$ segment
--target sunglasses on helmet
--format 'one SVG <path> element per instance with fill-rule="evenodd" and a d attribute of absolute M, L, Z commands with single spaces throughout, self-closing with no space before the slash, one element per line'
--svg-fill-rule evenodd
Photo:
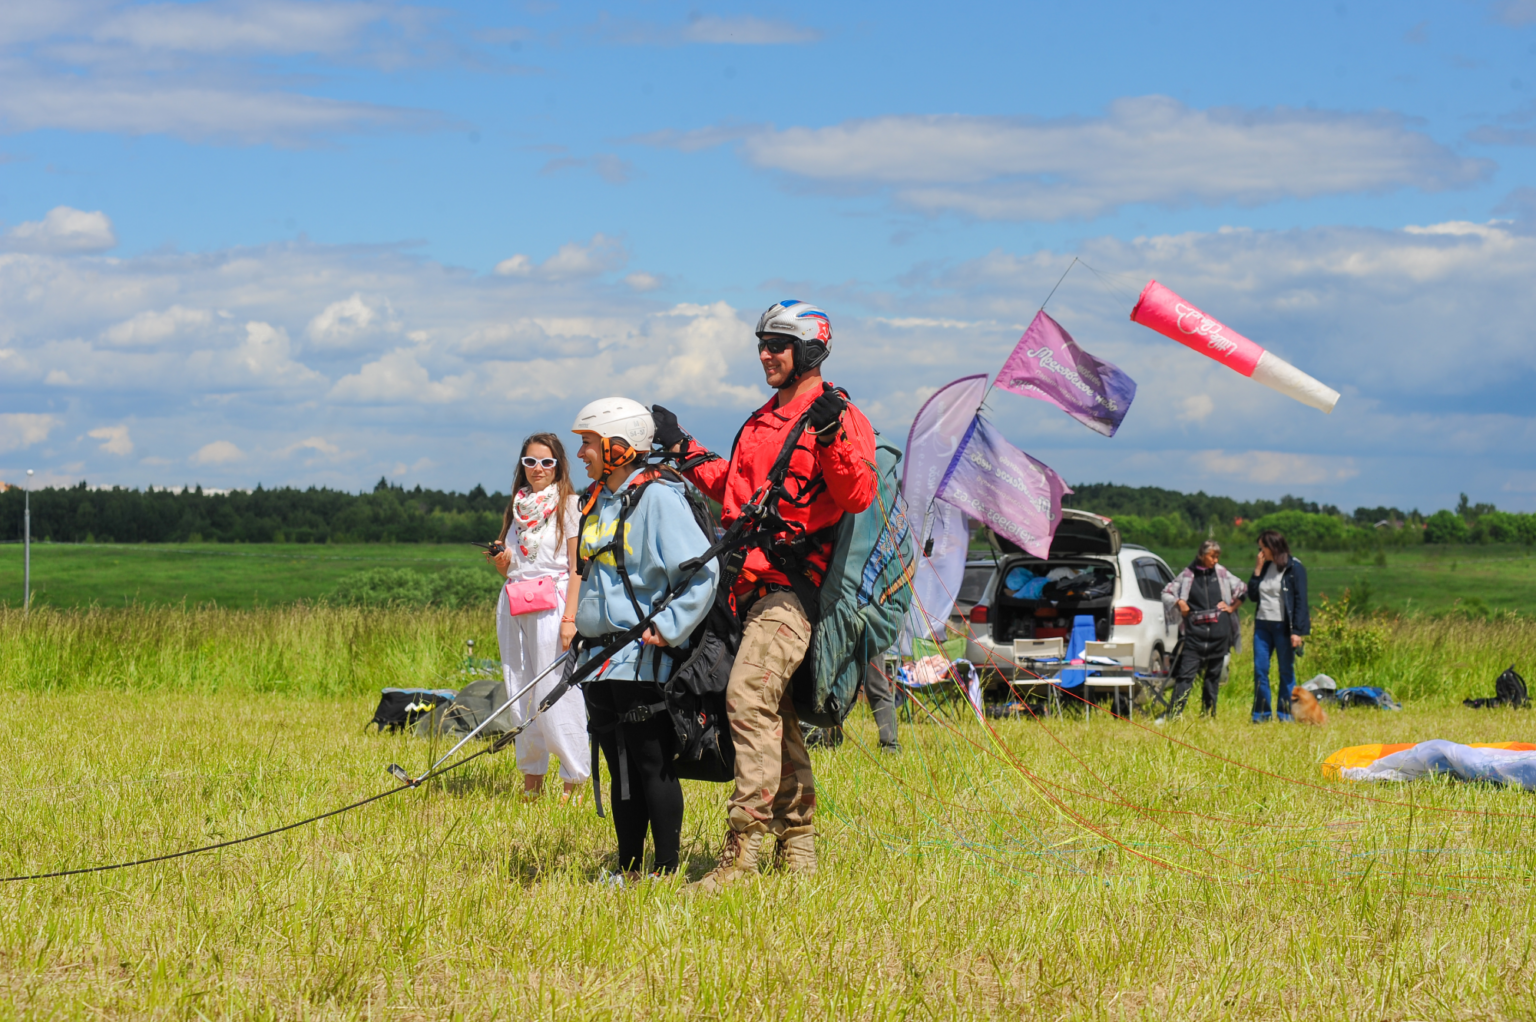
<path fill-rule="evenodd" d="M 774 355 L 780 355 L 794 344 L 793 339 L 781 337 L 765 337 L 758 340 L 758 349 L 759 353 L 766 351 Z"/>
<path fill-rule="evenodd" d="M 556 458 L 551 457 L 541 458 L 537 458 L 530 456 L 523 456 L 521 459 L 522 466 L 529 469 L 533 468 L 554 469 L 558 463 Z"/>

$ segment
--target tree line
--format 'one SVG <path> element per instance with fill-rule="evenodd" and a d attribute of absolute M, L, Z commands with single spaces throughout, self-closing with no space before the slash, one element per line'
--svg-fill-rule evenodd
<path fill-rule="evenodd" d="M 251 491 L 205 492 L 199 487 L 184 489 L 91 488 L 85 481 L 71 487 L 37 489 L 31 493 L 33 539 L 47 542 L 187 543 L 192 542 L 258 543 L 447 542 L 484 541 L 497 535 L 508 496 L 477 485 L 466 493 L 403 487 L 381 478 L 370 492 L 354 493 L 327 488 L 257 487 Z M 1078 485 L 1063 505 L 1112 517 L 1126 540 L 1161 547 L 1187 545 L 1202 538 L 1248 539 L 1264 528 L 1277 527 L 1305 549 L 1348 549 L 1430 543 L 1536 543 L 1536 515 L 1501 511 L 1491 504 L 1470 502 L 1464 493 L 1457 507 L 1425 515 L 1392 507 L 1357 508 L 1351 513 L 1289 495 L 1273 500 L 1242 501 L 1200 492 L 1189 494 L 1163 488 L 1099 483 Z M 20 541 L 22 534 L 23 490 L 0 491 L 0 541 Z"/>
<path fill-rule="evenodd" d="M 1112 517 L 1124 540 L 1157 547 L 1187 546 L 1209 536 L 1222 540 L 1253 540 L 1263 529 L 1274 528 L 1286 534 L 1292 543 L 1304 549 L 1351 550 L 1430 544 L 1469 543 L 1509 543 L 1536 544 L 1536 514 L 1501 511 L 1489 503 L 1473 503 L 1462 493 L 1457 507 L 1424 515 L 1417 509 L 1407 511 L 1394 507 L 1358 507 L 1350 514 L 1333 505 L 1319 504 L 1288 495 L 1276 500 L 1241 501 L 1202 493 L 1188 494 L 1157 487 L 1132 487 L 1115 484 L 1081 484 L 1063 500 L 1063 505 Z"/>
<path fill-rule="evenodd" d="M 84 481 L 72 487 L 38 489 L 31 492 L 33 540 L 61 542 L 175 543 L 202 542 L 248 543 L 457 542 L 490 540 L 498 534 L 508 495 L 487 492 L 479 484 L 466 493 L 403 487 L 381 478 L 371 492 L 353 493 L 326 488 L 266 488 L 210 493 L 199 487 L 184 490 L 112 488 L 92 489 Z M 22 539 L 24 492 L 14 487 L 0 495 L 0 539 L 14 541 Z"/>

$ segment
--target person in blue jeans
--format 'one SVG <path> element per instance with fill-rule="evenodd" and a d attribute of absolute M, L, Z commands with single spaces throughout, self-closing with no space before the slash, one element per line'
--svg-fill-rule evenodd
<path fill-rule="evenodd" d="M 1310 629 L 1306 571 L 1300 559 L 1291 554 L 1287 541 L 1279 531 L 1271 529 L 1260 533 L 1258 557 L 1254 574 L 1247 582 L 1248 599 L 1257 607 L 1253 638 L 1254 668 L 1254 697 L 1252 720 L 1256 723 L 1291 720 L 1291 692 L 1295 684 L 1294 662 Z M 1272 652 L 1278 659 L 1279 683 L 1275 691 L 1274 712 L 1271 711 L 1270 670 Z"/>

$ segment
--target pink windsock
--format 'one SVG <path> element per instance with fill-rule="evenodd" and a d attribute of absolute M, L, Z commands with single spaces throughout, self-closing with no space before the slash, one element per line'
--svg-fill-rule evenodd
<path fill-rule="evenodd" d="M 1300 402 L 1330 413 L 1340 397 L 1338 393 L 1266 349 L 1216 320 L 1153 280 L 1146 285 L 1130 315 L 1132 320 L 1209 357 L 1248 377 Z"/>

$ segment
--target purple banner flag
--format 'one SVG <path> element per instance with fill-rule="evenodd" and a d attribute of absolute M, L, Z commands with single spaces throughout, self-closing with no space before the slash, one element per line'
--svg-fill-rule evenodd
<path fill-rule="evenodd" d="M 924 405 L 913 421 L 903 460 L 903 490 L 911 520 L 918 527 L 917 542 L 919 555 L 913 584 L 914 598 L 907 629 L 917 637 L 944 639 L 955 598 L 963 581 L 969 535 L 964 516 L 957 508 L 935 500 L 936 491 L 986 394 L 988 376 L 976 375 L 958 379 L 939 389 Z"/>
<path fill-rule="evenodd" d="M 977 519 L 1036 557 L 1047 559 L 1054 534 L 1061 517 L 1061 496 L 1073 492 L 1055 471 L 1011 445 L 985 420 L 978 415 L 962 440 L 937 493 L 938 499 L 961 509 L 968 516 Z"/>
<path fill-rule="evenodd" d="M 1041 309 L 1036 315 L 997 377 L 994 385 L 1018 394 L 1050 402 L 1098 433 L 1113 436 L 1133 401 L 1136 390 L 1136 383 L 1115 365 L 1100 360 L 1082 350 L 1062 327 Z"/>

